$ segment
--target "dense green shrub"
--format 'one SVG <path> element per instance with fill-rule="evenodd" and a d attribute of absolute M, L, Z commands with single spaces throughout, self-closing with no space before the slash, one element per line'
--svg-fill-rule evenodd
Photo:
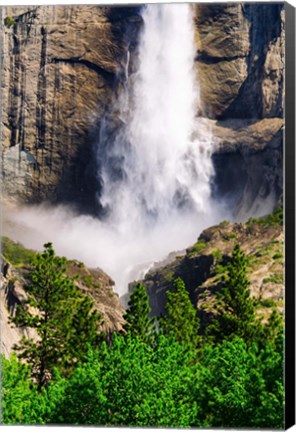
<path fill-rule="evenodd" d="M 45 408 L 44 399 L 38 394 L 36 386 L 33 385 L 30 379 L 30 371 L 29 367 L 19 362 L 15 356 L 11 356 L 9 360 L 2 356 L 1 363 L 1 383 L 3 423 L 6 424 L 39 424 L 43 423 Z"/>
<path fill-rule="evenodd" d="M 9 28 L 15 24 L 16 23 L 15 19 L 9 16 L 8 16 L 4 18 L 4 25 Z"/>
<path fill-rule="evenodd" d="M 197 406 L 195 401 L 190 395 L 190 388 L 194 379 L 195 368 L 189 366 L 190 354 L 183 346 L 170 337 L 159 336 L 154 350 L 136 337 L 127 336 L 114 336 L 113 344 L 109 348 L 104 344 L 99 351 L 90 351 L 87 362 L 77 367 L 68 382 L 62 379 L 56 389 L 62 396 L 51 417 L 51 423 L 101 425 L 134 426 L 189 427 L 197 415 Z M 64 388 L 62 393 L 59 388 Z"/>
<path fill-rule="evenodd" d="M 190 255 L 194 255 L 199 253 L 205 249 L 206 245 L 206 244 L 205 240 L 199 240 L 199 241 L 195 243 L 192 247 L 189 252 Z"/>
<path fill-rule="evenodd" d="M 283 429 L 284 396 L 283 377 L 283 361 L 282 352 L 278 352 L 266 339 L 264 349 L 259 350 L 256 344 L 248 347 L 242 339 L 236 338 L 231 341 L 225 341 L 215 347 L 206 347 L 204 353 L 201 383 L 196 395 L 201 409 L 201 417 L 198 422 L 204 427 L 262 428 L 277 429 Z M 198 392 L 203 389 L 202 397 Z"/>

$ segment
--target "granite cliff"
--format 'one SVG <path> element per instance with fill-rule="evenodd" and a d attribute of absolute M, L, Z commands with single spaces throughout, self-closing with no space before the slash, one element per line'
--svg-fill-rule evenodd
<path fill-rule="evenodd" d="M 4 25 L 3 33 L 2 122 L 4 193 L 29 203 L 47 200 L 54 202 L 87 200 L 93 191 L 95 179 L 92 175 L 91 135 L 105 112 L 110 108 L 117 97 L 124 79 L 127 60 L 127 52 L 135 49 L 138 31 L 141 21 L 137 8 L 115 8 L 92 6 L 44 6 L 27 9 L 7 8 L 2 10 L 2 14 L 13 17 L 14 24 L 8 27 Z"/>
<path fill-rule="evenodd" d="M 28 204 L 47 202 L 52 204 L 69 203 L 83 213 L 97 214 L 100 210 L 97 199 L 100 189 L 100 176 L 97 156 L 93 146 L 98 143 L 102 129 L 109 134 L 111 141 L 122 126 L 117 101 L 137 70 L 138 45 L 143 23 L 140 6 L 109 7 L 92 5 L 62 6 L 1 7 L 1 105 L 0 122 L 2 149 L 3 202 L 11 200 Z M 285 12 L 283 3 L 262 4 L 227 3 L 223 4 L 196 4 L 192 6 L 194 21 L 196 52 L 194 65 L 200 88 L 198 108 L 196 114 L 211 132 L 215 173 L 212 185 L 213 196 L 226 204 L 239 219 L 246 219 L 248 215 L 262 214 L 262 202 L 270 211 L 283 193 L 283 135 Z M 250 277 L 253 297 L 257 297 L 263 314 L 267 315 L 272 305 L 282 309 L 283 286 L 282 281 L 282 226 L 254 222 L 249 224 L 223 224 L 203 232 L 197 244 L 183 253 L 174 255 L 147 275 L 144 281 L 149 293 L 153 310 L 156 315 L 164 311 L 165 292 L 171 285 L 173 276 L 183 277 L 195 305 L 210 304 L 217 286 L 216 273 L 217 265 L 227 261 L 236 242 L 241 244 L 251 263 Z M 96 307 L 104 313 L 106 331 L 121 329 L 123 309 L 112 289 L 112 280 L 101 271 L 88 269 L 73 261 L 69 266 L 69 273 L 80 273 L 77 288 L 93 296 Z M 7 355 L 22 333 L 9 327 L 8 318 L 25 296 L 26 268 L 17 268 L 5 258 L 3 264 L 1 300 L 3 330 L 2 349 Z M 202 319 L 206 319 L 211 312 L 204 307 Z"/>
<path fill-rule="evenodd" d="M 197 53 L 196 58 L 196 67 L 201 90 L 201 115 L 213 119 L 213 134 L 218 140 L 217 150 L 213 156 L 216 172 L 216 195 L 225 199 L 238 215 L 253 214 L 260 210 L 260 202 L 268 197 L 275 200 L 281 195 L 283 180 L 283 123 L 285 42 L 284 24 L 285 20 L 285 9 L 282 3 L 262 4 L 229 3 L 212 5 L 202 4 L 197 5 L 195 18 Z"/>
<path fill-rule="evenodd" d="M 2 112 L 1 116 L 3 190 L 4 196 L 28 203 L 37 203 L 46 200 L 52 202 L 73 202 L 87 212 L 97 212 L 95 198 L 99 188 L 98 175 L 92 145 L 98 138 L 101 122 L 107 118 L 114 130 L 120 123 L 113 108 L 128 77 L 136 70 L 138 41 L 142 23 L 140 7 L 105 7 L 92 6 L 51 6 L 2 8 L 2 75 L 1 88 Z M 196 71 L 200 85 L 200 107 L 197 114 L 213 124 L 213 130 L 218 142 L 218 149 L 214 155 L 216 172 L 215 192 L 223 198 L 230 198 L 236 211 L 249 211 L 257 202 L 271 194 L 279 197 L 282 187 L 282 153 L 284 78 L 284 4 L 237 4 L 196 4 L 194 8 L 196 51 Z"/>

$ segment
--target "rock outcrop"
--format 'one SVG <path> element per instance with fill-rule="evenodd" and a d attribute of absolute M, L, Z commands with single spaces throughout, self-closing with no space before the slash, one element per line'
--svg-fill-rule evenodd
<path fill-rule="evenodd" d="M 215 293 L 219 287 L 220 280 L 219 276 L 221 269 L 229 260 L 235 244 L 239 243 L 248 258 L 248 277 L 251 283 L 250 287 L 251 295 L 257 299 L 258 312 L 265 320 L 269 315 L 273 306 L 283 313 L 283 297 L 284 293 L 283 270 L 283 226 L 275 223 L 270 219 L 266 219 L 252 219 L 246 224 L 223 221 L 219 225 L 211 227 L 202 232 L 196 244 L 184 251 L 174 255 L 167 262 L 159 263 L 149 271 L 142 281 L 148 292 L 153 315 L 158 316 L 165 313 L 166 292 L 171 289 L 175 278 L 181 277 L 184 281 L 192 302 L 200 311 L 202 321 L 207 319 L 211 312 L 211 305 L 215 298 Z M 133 283 L 129 287 L 133 289 Z"/>
<path fill-rule="evenodd" d="M 29 264 L 13 265 L 4 257 L 2 259 L 0 301 L 1 325 L 1 353 L 7 356 L 11 353 L 13 345 L 18 343 L 23 335 L 24 336 L 35 339 L 38 335 L 31 329 L 18 327 L 10 322 L 10 318 L 16 314 L 17 309 L 17 305 L 23 305 L 25 300 L 27 299 L 26 286 L 28 282 L 28 274 L 31 268 Z M 89 269 L 82 263 L 75 260 L 70 260 L 66 265 L 67 275 L 71 277 L 75 276 L 75 286 L 82 292 L 92 298 L 94 306 L 102 315 L 103 319 L 103 323 L 100 329 L 107 335 L 113 332 L 122 330 L 123 318 L 124 310 L 121 304 L 118 296 L 113 290 L 114 283 L 110 277 L 100 269 Z M 18 245 L 18 244 L 9 240 L 11 244 Z"/>
<path fill-rule="evenodd" d="M 283 186 L 283 135 L 284 123 L 282 118 L 266 118 L 258 121 L 242 120 L 228 120 L 215 122 L 212 126 L 212 131 L 217 140 L 217 145 L 213 160 L 216 174 L 215 187 L 215 192 L 216 197 L 228 203 L 237 218 L 246 219 L 250 216 L 262 215 L 272 211 L 274 205 L 282 194 Z"/>

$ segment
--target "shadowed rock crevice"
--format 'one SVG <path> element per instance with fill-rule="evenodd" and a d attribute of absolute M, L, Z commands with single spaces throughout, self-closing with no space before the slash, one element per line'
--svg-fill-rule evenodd
<path fill-rule="evenodd" d="M 76 64 L 82 65 L 91 70 L 95 72 L 101 77 L 102 77 L 109 83 L 113 86 L 115 82 L 116 78 L 116 74 L 107 71 L 97 65 L 96 64 L 89 61 L 81 58 L 53 58 L 50 62 L 55 64 L 60 63 L 66 63 L 75 65 Z"/>
<path fill-rule="evenodd" d="M 46 90 L 47 86 L 46 81 L 46 73 L 45 69 L 47 60 L 47 32 L 45 28 L 41 26 L 41 43 L 40 62 L 40 66 L 39 70 L 37 87 L 36 116 L 36 133 L 37 137 L 36 148 L 43 147 L 46 145 L 46 113 L 47 105 Z"/>
<path fill-rule="evenodd" d="M 207 55 L 207 53 L 199 52 L 198 51 L 197 57 L 196 55 L 195 61 L 210 65 L 211 64 L 215 64 L 221 62 L 230 62 L 244 57 L 245 56 L 239 55 L 227 57 L 216 57 Z"/>

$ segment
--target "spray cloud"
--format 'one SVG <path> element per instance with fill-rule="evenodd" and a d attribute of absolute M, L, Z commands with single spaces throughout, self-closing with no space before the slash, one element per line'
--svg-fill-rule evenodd
<path fill-rule="evenodd" d="M 69 208 L 62 207 L 50 208 L 42 206 L 22 208 L 21 212 L 7 212 L 14 226 L 14 236 L 28 246 L 40 249 L 45 241 L 52 241 L 57 253 L 83 260 L 88 266 L 99 266 L 115 279 L 117 292 L 122 295 L 126 292 L 128 282 L 143 275 L 153 262 L 162 259 L 171 251 L 182 249 L 193 243 L 202 229 L 218 221 L 220 216 L 211 198 L 210 184 L 213 173 L 211 154 L 213 150 L 211 133 L 206 124 L 195 119 L 199 93 L 195 72 L 193 68 L 195 51 L 193 23 L 190 4 L 153 4 L 145 7 L 143 14 L 144 26 L 139 49 L 139 67 L 135 75 L 131 77 L 121 100 L 121 119 L 124 126 L 111 142 L 103 126 L 98 141 L 97 155 L 103 187 L 100 202 L 108 211 L 108 217 L 102 221 L 88 216 L 75 215 Z M 191 139 L 193 130 L 197 131 L 197 138 Z M 24 228 L 16 228 L 19 222 Z M 9 234 L 9 224 L 5 229 Z"/>

